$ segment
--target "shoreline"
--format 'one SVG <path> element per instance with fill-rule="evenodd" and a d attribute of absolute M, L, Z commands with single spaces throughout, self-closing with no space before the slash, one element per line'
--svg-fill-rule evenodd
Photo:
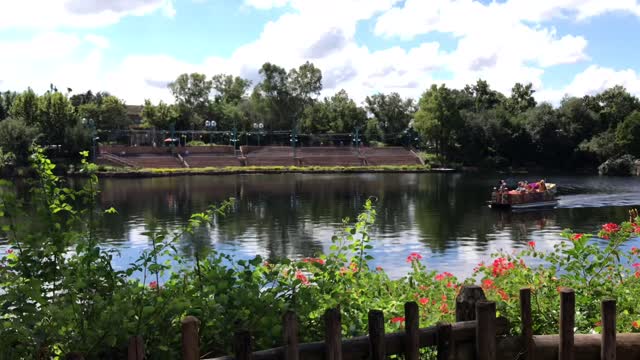
<path fill-rule="evenodd" d="M 244 167 L 204 168 L 150 168 L 131 170 L 117 170 L 97 171 L 96 175 L 101 178 L 141 178 L 183 176 L 214 175 L 234 175 L 257 174 L 293 174 L 297 173 L 306 174 L 343 174 L 366 173 L 452 173 L 459 172 L 455 169 L 445 168 L 432 168 L 422 165 L 417 165 L 413 166 L 362 166 L 344 167 L 322 166 L 298 167 L 294 166 L 284 167 L 278 166 Z M 74 176 L 83 177 L 87 174 L 79 173 L 73 173 L 68 176 Z"/>

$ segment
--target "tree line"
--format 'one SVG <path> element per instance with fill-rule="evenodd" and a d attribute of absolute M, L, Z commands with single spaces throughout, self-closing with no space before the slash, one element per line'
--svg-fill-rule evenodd
<path fill-rule="evenodd" d="M 90 146 L 92 128 L 83 119 L 91 119 L 95 127 L 102 130 L 125 130 L 131 127 L 184 130 L 204 130 L 206 121 L 215 120 L 217 130 L 251 131 L 255 123 L 263 123 L 265 131 L 293 130 L 305 134 L 352 134 L 358 131 L 365 143 L 377 142 L 389 145 L 409 145 L 436 155 L 442 162 L 487 167 L 525 166 L 529 164 L 561 168 L 593 167 L 607 159 L 627 154 L 640 158 L 640 101 L 621 86 L 615 86 L 597 94 L 580 97 L 565 97 L 558 106 L 536 102 L 532 85 L 516 83 L 508 96 L 493 89 L 482 79 L 461 89 L 452 89 L 442 85 L 431 85 L 417 101 L 394 93 L 369 95 L 361 104 L 357 104 L 344 89 L 321 99 L 323 73 L 311 63 L 307 62 L 291 70 L 266 62 L 259 71 L 260 79 L 256 84 L 241 77 L 221 73 L 212 77 L 197 73 L 179 75 L 168 87 L 174 98 L 174 103 L 145 101 L 141 114 L 142 123 L 134 124 L 123 101 L 106 92 L 70 95 L 71 88 L 65 94 L 53 86 L 41 96 L 30 89 L 21 93 L 6 91 L 0 95 L 0 144 L 3 157 L 12 155 L 17 163 L 25 161 L 30 143 L 34 141 L 54 149 L 62 156 L 71 156 Z"/>

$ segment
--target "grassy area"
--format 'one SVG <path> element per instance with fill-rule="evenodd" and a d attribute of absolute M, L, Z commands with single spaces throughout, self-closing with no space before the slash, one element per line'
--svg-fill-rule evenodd
<path fill-rule="evenodd" d="M 144 177 L 186 175 L 202 175 L 249 174 L 254 173 L 258 174 L 269 173 L 375 173 L 394 172 L 398 173 L 403 172 L 427 172 L 431 171 L 430 166 L 418 165 L 385 165 L 381 166 L 307 166 L 303 167 L 295 166 L 246 166 L 224 167 L 186 168 L 146 168 L 138 169 L 101 166 L 97 174 L 102 177 Z"/>

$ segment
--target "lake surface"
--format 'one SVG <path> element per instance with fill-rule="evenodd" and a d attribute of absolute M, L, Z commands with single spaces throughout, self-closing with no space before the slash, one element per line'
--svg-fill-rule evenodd
<path fill-rule="evenodd" d="M 173 229 L 185 223 L 190 214 L 201 211 L 230 197 L 236 198 L 236 206 L 229 215 L 217 219 L 214 226 L 198 232 L 195 237 L 182 239 L 179 248 L 187 258 L 207 247 L 234 254 L 239 258 L 250 258 L 258 254 L 268 258 L 312 256 L 329 249 L 331 236 L 341 227 L 343 217 L 356 217 L 368 197 L 375 197 L 378 217 L 372 233 L 374 264 L 381 266 L 393 276 L 402 276 L 410 268 L 405 259 L 410 252 L 420 252 L 430 268 L 466 277 L 480 261 L 489 260 L 490 254 L 500 249 L 511 250 L 527 246 L 527 241 L 536 241 L 538 248 L 550 248 L 561 239 L 560 232 L 568 227 L 581 232 L 596 232 L 604 222 L 627 220 L 629 208 L 640 205 L 640 179 L 590 176 L 546 176 L 547 182 L 557 182 L 560 204 L 558 209 L 520 213 L 491 210 L 485 205 L 491 190 L 499 178 L 495 176 L 470 174 L 283 174 L 279 175 L 242 175 L 131 179 L 101 179 L 101 199 L 103 206 L 116 208 L 120 214 L 110 217 L 100 228 L 108 240 L 108 245 L 119 249 L 122 254 L 115 265 L 123 266 L 136 258 L 140 251 L 150 246 L 150 240 L 143 234 L 154 221 Z M 506 178 L 511 181 L 540 179 L 540 174 Z"/>

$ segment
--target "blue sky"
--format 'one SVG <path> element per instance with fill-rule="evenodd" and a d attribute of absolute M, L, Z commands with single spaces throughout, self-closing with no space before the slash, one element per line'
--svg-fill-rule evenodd
<path fill-rule="evenodd" d="M 73 92 L 107 90 L 133 104 L 146 99 L 172 101 L 165 84 L 181 73 L 198 71 L 211 76 L 220 73 L 237 74 L 258 82 L 257 70 L 264 61 L 271 61 L 290 69 L 310 60 L 322 70 L 325 80 L 324 97 L 344 88 L 359 102 L 372 93 L 395 91 L 406 97 L 417 97 L 433 83 L 445 83 L 452 87 L 461 87 L 482 77 L 495 88 L 508 94 L 514 82 L 533 83 L 538 100 L 557 104 L 565 94 L 578 96 L 595 93 L 615 84 L 623 84 L 632 93 L 640 96 L 640 49 L 636 35 L 640 32 L 640 0 L 521 0 L 484 1 L 464 0 L 54 0 L 0 1 L 0 89 L 22 90 L 28 86 L 43 92 L 51 82 L 62 88 L 73 88 Z"/>

